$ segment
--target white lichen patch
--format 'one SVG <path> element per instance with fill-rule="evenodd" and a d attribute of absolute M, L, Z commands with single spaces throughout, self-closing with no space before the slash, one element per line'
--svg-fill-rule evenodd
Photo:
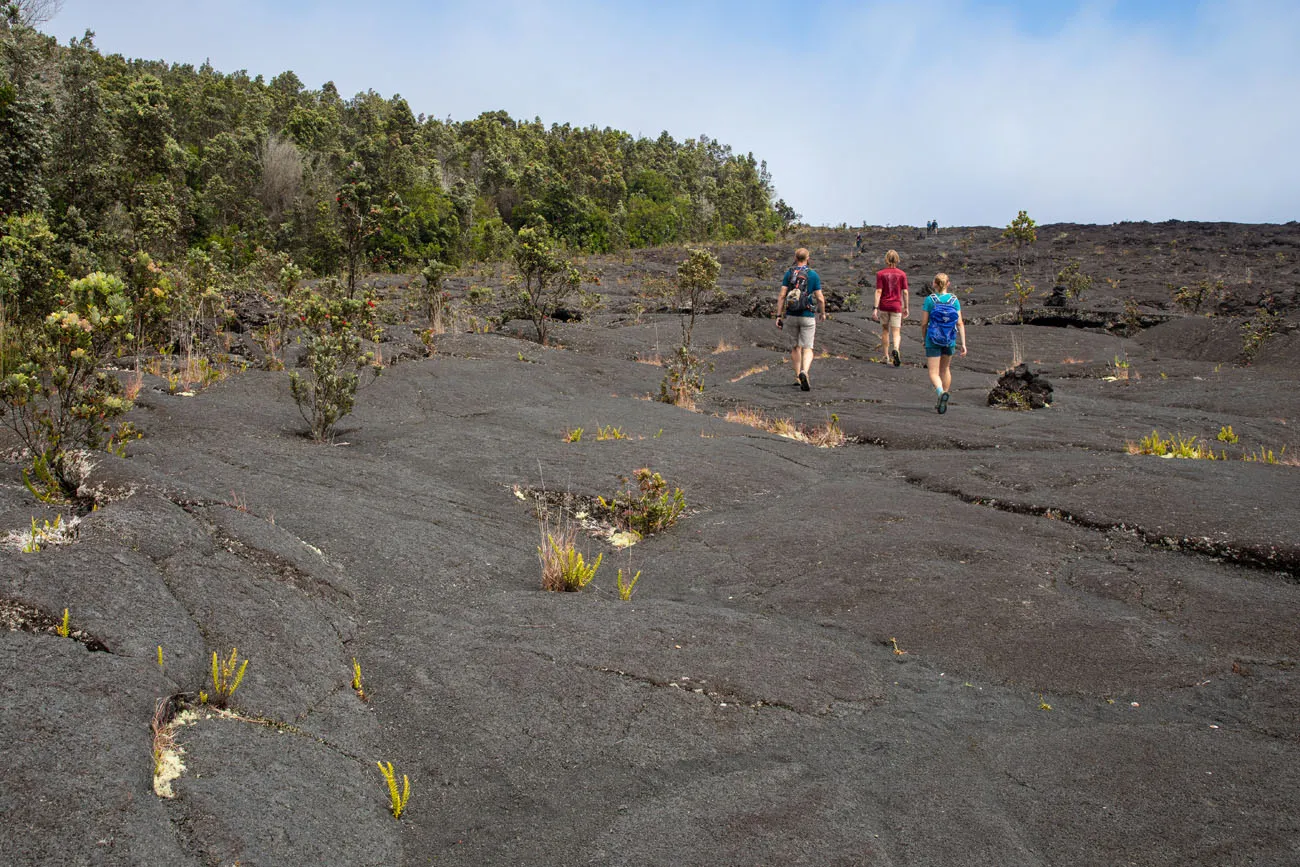
<path fill-rule="evenodd" d="M 56 516 L 53 522 L 46 520 L 38 525 L 34 517 L 29 528 L 21 531 L 10 531 L 0 542 L 0 546 L 19 550 L 25 553 L 36 553 L 46 546 L 69 544 L 75 540 L 80 518 L 75 516 L 64 521 L 62 516 Z"/>
<path fill-rule="evenodd" d="M 641 537 L 640 534 L 634 531 L 612 531 L 607 538 L 610 544 L 616 548 L 621 549 L 630 547 L 640 541 Z"/>
<path fill-rule="evenodd" d="M 185 750 L 175 743 L 175 733 L 180 727 L 192 724 L 198 720 L 199 714 L 193 710 L 186 710 L 179 714 L 155 735 L 155 763 L 153 783 L 155 794 L 159 797 L 170 799 L 176 797 L 171 786 L 173 781 L 181 777 L 186 769 L 182 758 Z"/>

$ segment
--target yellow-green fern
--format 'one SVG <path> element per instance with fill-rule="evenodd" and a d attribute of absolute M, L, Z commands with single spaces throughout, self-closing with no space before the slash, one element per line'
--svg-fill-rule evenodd
<path fill-rule="evenodd" d="M 392 762 L 376 762 L 379 769 L 384 777 L 388 787 L 390 796 L 390 810 L 395 819 L 399 819 L 405 810 L 410 794 L 410 784 L 407 775 L 402 774 L 402 785 L 400 792 L 397 784 L 395 771 Z"/>
<path fill-rule="evenodd" d="M 353 669 L 352 687 L 360 699 L 364 702 L 368 701 L 368 697 L 363 689 L 361 666 L 354 656 L 352 659 Z"/>
<path fill-rule="evenodd" d="M 641 575 L 640 569 L 632 576 L 631 580 L 625 583 L 623 570 L 620 568 L 617 574 L 617 588 L 621 600 L 625 601 L 629 601 L 632 595 L 633 590 Z"/>
<path fill-rule="evenodd" d="M 212 698 L 214 704 L 224 707 L 241 683 L 250 660 L 246 659 L 240 664 L 236 648 L 232 647 L 229 657 L 220 660 L 215 650 L 212 655 L 211 671 L 213 691 Z M 206 702 L 206 693 L 200 693 L 200 700 Z"/>

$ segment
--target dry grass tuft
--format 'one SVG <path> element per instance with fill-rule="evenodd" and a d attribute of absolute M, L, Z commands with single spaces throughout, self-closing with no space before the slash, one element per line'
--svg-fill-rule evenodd
<path fill-rule="evenodd" d="M 137 366 L 133 376 L 128 379 L 124 386 L 124 397 L 133 403 L 137 398 L 142 388 L 144 371 Z"/>
<path fill-rule="evenodd" d="M 769 429 L 773 434 L 803 442 L 807 442 L 807 437 L 794 421 L 788 418 L 771 420 Z"/>
<path fill-rule="evenodd" d="M 728 411 L 724 417 L 726 421 L 742 424 L 752 427 L 767 430 L 768 426 L 767 420 L 759 410 L 747 407 L 738 407 Z"/>
<path fill-rule="evenodd" d="M 537 549 L 542 568 L 542 590 L 564 592 L 579 592 L 594 576 L 603 558 L 603 554 L 598 555 L 593 563 L 587 564 L 584 557 L 576 548 L 579 526 L 566 522 L 558 532 L 551 532 L 548 522 L 543 521 L 541 525 L 541 541 Z"/>
<path fill-rule="evenodd" d="M 729 380 L 729 382 L 734 383 L 739 381 L 749 376 L 765 372 L 769 369 L 769 365 L 757 365 L 747 369 L 736 377 Z"/>
<path fill-rule="evenodd" d="M 726 421 L 745 425 L 797 441 L 811 444 L 821 447 L 832 448 L 844 445 L 848 440 L 841 427 L 837 415 L 832 414 L 824 425 L 817 426 L 810 430 L 805 430 L 789 418 L 772 419 L 765 416 L 759 410 L 747 407 L 738 407 L 727 412 L 724 417 Z"/>
<path fill-rule="evenodd" d="M 846 442 L 847 438 L 842 429 L 837 415 L 832 414 L 825 424 L 814 428 L 807 433 L 808 441 L 817 446 L 825 448 L 833 448 L 841 446 Z"/>
<path fill-rule="evenodd" d="M 734 351 L 736 351 L 739 347 L 728 342 L 723 338 L 712 352 L 714 355 Z"/>
<path fill-rule="evenodd" d="M 657 352 L 652 355 L 643 355 L 639 353 L 633 358 L 635 362 L 658 367 L 663 367 L 663 361 L 660 354 Z"/>

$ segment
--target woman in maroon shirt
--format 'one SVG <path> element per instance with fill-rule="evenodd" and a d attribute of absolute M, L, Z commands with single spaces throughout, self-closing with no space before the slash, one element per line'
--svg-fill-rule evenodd
<path fill-rule="evenodd" d="M 882 323 L 882 349 L 887 360 L 891 360 L 895 367 L 901 366 L 901 324 L 909 316 L 909 296 L 907 274 L 898 267 L 901 258 L 895 250 L 889 250 L 885 257 L 886 268 L 876 273 L 875 303 L 871 317 Z"/>

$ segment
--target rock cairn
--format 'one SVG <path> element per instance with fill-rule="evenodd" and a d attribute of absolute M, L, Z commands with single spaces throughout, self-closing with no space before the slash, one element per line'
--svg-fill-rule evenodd
<path fill-rule="evenodd" d="M 1053 392 L 1053 387 L 1044 377 L 1029 370 L 1026 364 L 1022 363 L 1002 375 L 988 397 L 988 405 L 1012 409 L 1040 409 L 1051 405 Z"/>

